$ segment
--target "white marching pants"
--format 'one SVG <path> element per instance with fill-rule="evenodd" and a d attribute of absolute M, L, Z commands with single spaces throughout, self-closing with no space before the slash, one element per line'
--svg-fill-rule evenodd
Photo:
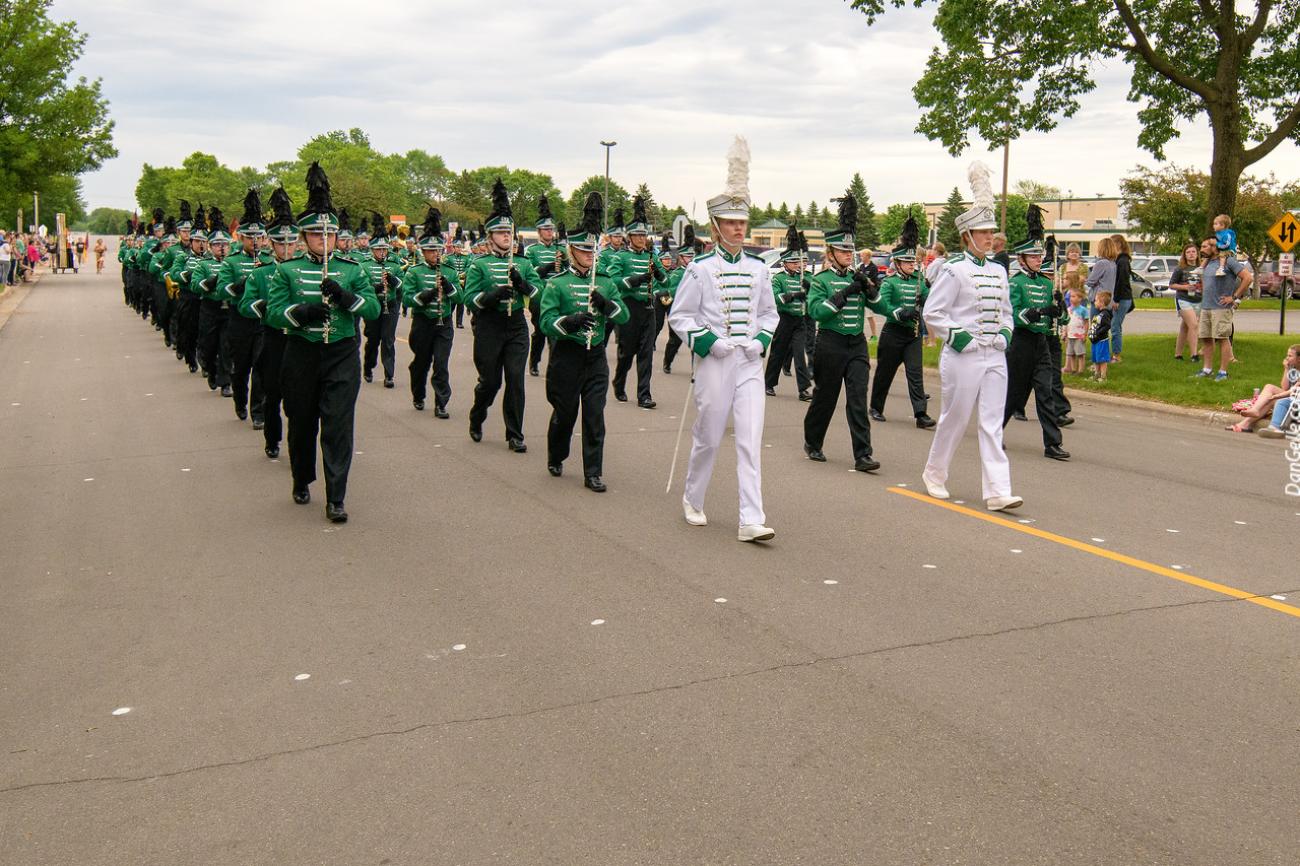
<path fill-rule="evenodd" d="M 978 439 L 982 470 L 983 499 L 1011 495 L 1009 460 L 1003 448 L 1003 420 L 1008 382 L 1005 353 L 990 346 L 977 346 L 961 354 L 946 345 L 942 348 L 939 364 L 941 380 L 942 406 L 926 467 L 927 476 L 940 484 L 946 483 L 952 458 L 965 433 L 973 409 L 978 409 Z"/>
<path fill-rule="evenodd" d="M 702 510 L 720 444 L 726 432 L 729 417 L 733 415 L 739 487 L 739 525 L 765 523 L 761 489 L 761 454 L 765 407 L 763 359 L 748 360 L 739 347 L 724 359 L 710 356 L 697 360 L 695 370 L 695 399 L 698 416 L 692 429 L 693 441 L 685 482 L 685 498 L 693 507 Z"/>

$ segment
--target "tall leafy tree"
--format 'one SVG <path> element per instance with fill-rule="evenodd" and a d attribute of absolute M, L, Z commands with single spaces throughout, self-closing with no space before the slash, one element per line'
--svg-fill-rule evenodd
<path fill-rule="evenodd" d="M 956 225 L 956 219 L 966 208 L 961 194 L 958 188 L 954 187 L 948 198 L 937 222 L 937 236 L 939 241 L 943 243 L 949 252 L 954 252 L 960 247 L 960 237 Z"/>
<path fill-rule="evenodd" d="M 131 211 L 123 209 L 104 207 L 99 207 L 90 212 L 84 224 L 85 230 L 93 234 L 122 235 L 126 223 L 132 216 Z"/>
<path fill-rule="evenodd" d="M 860 173 L 855 172 L 851 181 L 848 192 L 857 200 L 858 208 L 858 222 L 855 232 L 855 236 L 859 246 L 874 247 L 879 245 L 879 236 L 875 221 L 875 212 Z"/>
<path fill-rule="evenodd" d="M 605 195 L 605 175 L 593 175 L 582 182 L 565 201 L 568 226 L 580 225 L 584 201 L 590 192 L 596 192 Z M 605 203 L 609 221 L 613 222 L 615 210 L 623 207 L 626 218 L 631 219 L 631 197 L 625 188 L 610 177 L 608 199 Z"/>
<path fill-rule="evenodd" d="M 892 247 L 897 242 L 901 235 L 902 228 L 909 214 L 915 218 L 919 228 L 919 235 L 923 242 L 928 237 L 929 225 L 924 209 L 924 205 L 920 203 L 890 205 L 882 215 L 879 223 L 880 237 L 882 244 Z"/>
<path fill-rule="evenodd" d="M 913 94 L 924 109 L 917 130 L 946 146 L 955 155 L 966 149 L 972 131 L 996 148 L 1028 131 L 1049 131 L 1080 108 L 1080 97 L 1095 89 L 1094 71 L 1117 59 L 1131 68 L 1129 100 L 1138 104 L 1139 145 L 1161 161 L 1180 123 L 1208 124 L 1211 131 L 1209 213 L 1233 212 L 1241 173 L 1287 141 L 1300 142 L 1300 9 L 1294 0 L 1016 0 L 848 0 L 874 24 L 889 8 L 933 2 L 937 9 L 934 25 L 944 45 L 932 53 Z"/>
<path fill-rule="evenodd" d="M 822 228 L 822 211 L 815 200 L 809 204 L 806 214 L 806 218 L 809 228 L 819 229 Z"/>
<path fill-rule="evenodd" d="M 109 118 L 107 100 L 103 97 L 99 78 L 92 82 L 83 77 L 70 81 L 68 71 L 82 54 L 86 37 L 70 22 L 55 21 L 49 16 L 51 0 L 0 0 L 0 214 L 13 215 L 22 206 L 30 214 L 33 191 L 42 194 L 42 214 L 60 211 L 79 219 L 85 214 L 76 176 L 97 168 L 117 154 L 112 142 L 113 123 Z"/>
<path fill-rule="evenodd" d="M 1024 179 L 1016 182 L 1013 189 L 1018 194 L 1032 201 L 1039 201 L 1060 199 L 1062 195 L 1060 187 L 1028 179 Z"/>

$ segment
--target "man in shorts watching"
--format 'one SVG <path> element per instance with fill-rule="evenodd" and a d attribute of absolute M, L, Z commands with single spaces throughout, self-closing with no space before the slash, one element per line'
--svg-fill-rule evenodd
<path fill-rule="evenodd" d="M 1230 340 L 1233 330 L 1233 313 L 1236 302 L 1245 295 L 1253 280 L 1253 275 L 1248 266 L 1231 256 L 1226 259 L 1221 273 L 1215 237 L 1210 235 L 1201 242 L 1202 255 L 1206 257 L 1202 279 L 1203 293 L 1199 319 L 1199 342 L 1203 368 L 1195 377 L 1211 377 L 1215 347 L 1220 351 L 1220 364 L 1218 373 L 1213 375 L 1216 382 L 1228 379 L 1227 367 L 1234 358 Z"/>

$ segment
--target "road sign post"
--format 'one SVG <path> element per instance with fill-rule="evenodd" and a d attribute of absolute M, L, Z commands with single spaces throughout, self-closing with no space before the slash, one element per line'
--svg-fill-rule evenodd
<path fill-rule="evenodd" d="M 1294 284 L 1293 267 L 1294 257 L 1291 251 L 1300 240 L 1300 222 L 1292 212 L 1285 212 L 1268 231 L 1269 236 L 1281 250 L 1282 255 L 1279 256 L 1279 276 L 1286 276 L 1279 288 L 1280 308 L 1279 336 L 1285 334 L 1286 300 Z M 1285 274 L 1283 271 L 1284 263 L 1286 268 Z"/>

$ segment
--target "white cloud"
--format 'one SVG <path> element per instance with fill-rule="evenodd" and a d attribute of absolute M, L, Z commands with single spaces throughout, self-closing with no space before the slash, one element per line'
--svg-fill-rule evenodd
<path fill-rule="evenodd" d="M 549 172 L 564 192 L 605 167 L 601 139 L 616 139 L 612 175 L 626 185 L 647 181 L 659 200 L 688 207 L 719 191 L 728 143 L 737 131 L 748 136 L 754 155 L 752 191 L 760 201 L 827 202 L 860 170 L 875 203 L 944 198 L 954 185 L 964 190 L 965 165 L 981 157 L 1001 172 L 1001 154 L 985 154 L 979 146 L 957 158 L 913 131 L 919 117 L 910 92 L 936 39 L 929 27 L 934 8 L 894 10 L 875 27 L 838 0 L 736 4 L 710 0 L 650 9 L 582 0 L 561 4 L 380 4 L 317 2 L 175 4 L 162 8 L 97 0 L 55 0 L 53 15 L 76 21 L 89 38 L 77 73 L 104 78 L 121 155 L 84 181 L 89 204 L 130 207 L 142 162 L 174 166 L 195 149 L 210 152 L 229 165 L 260 165 L 290 157 L 311 135 L 360 126 L 385 153 L 417 147 L 441 154 L 453 169 L 501 163 Z M 1126 102 L 1127 70 L 1102 70 L 1098 89 L 1079 113 L 1049 134 L 1032 134 L 1012 145 L 1011 179 L 1032 178 L 1084 195 L 1116 193 L 1119 179 L 1136 164 L 1153 161 L 1136 147 L 1136 107 Z M 1172 161 L 1207 166 L 1211 141 L 1207 128 L 1192 128 L 1168 148 Z M 1295 177 L 1297 147 L 1287 144 L 1250 171 Z"/>

